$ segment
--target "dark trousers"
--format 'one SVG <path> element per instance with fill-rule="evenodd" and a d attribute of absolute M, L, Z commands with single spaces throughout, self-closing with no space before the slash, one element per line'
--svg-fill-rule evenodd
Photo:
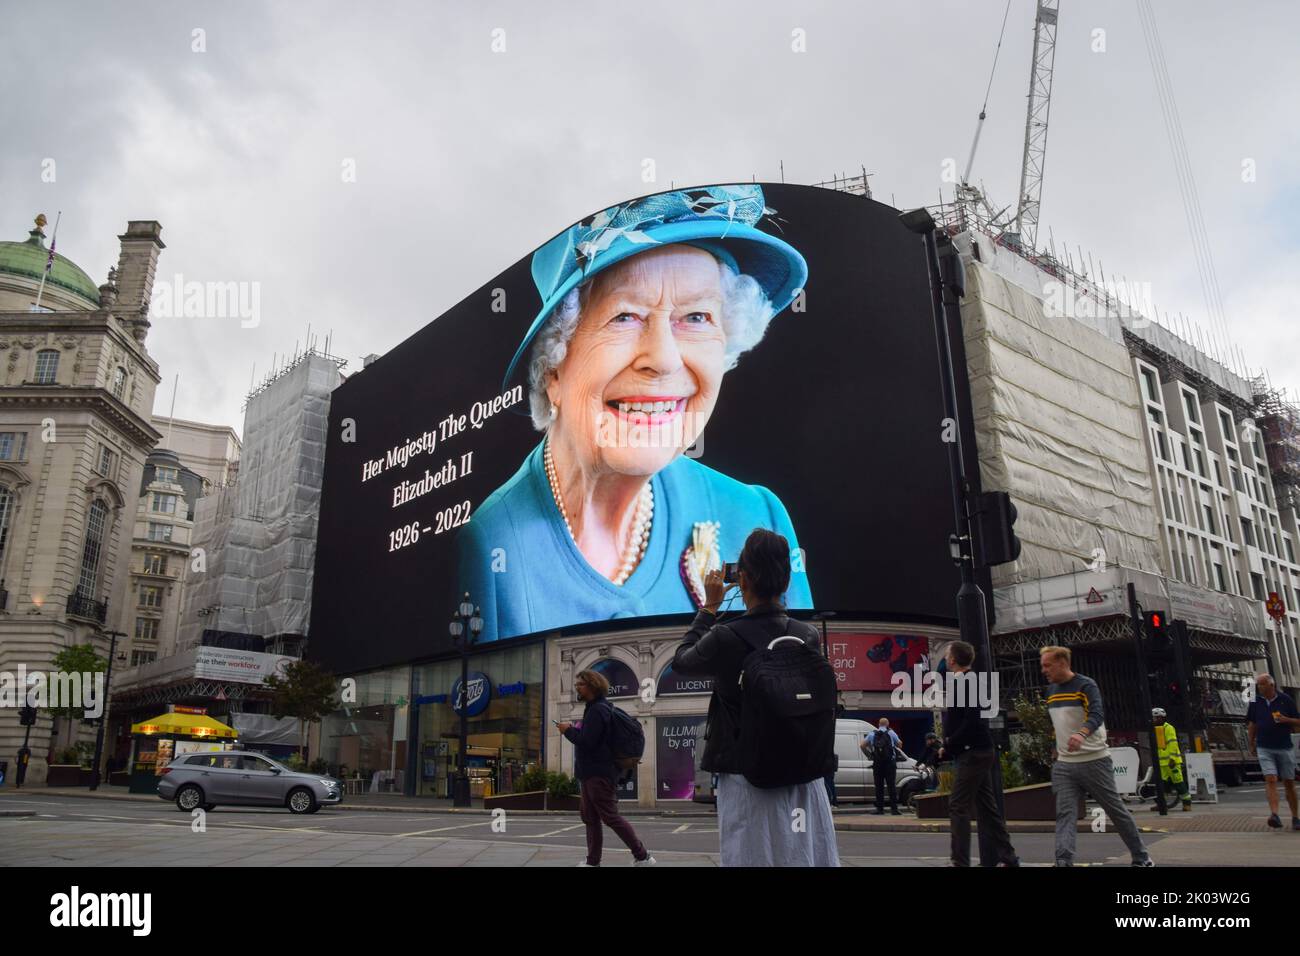
<path fill-rule="evenodd" d="M 595 776 L 581 781 L 580 817 L 586 825 L 587 863 L 592 866 L 600 865 L 603 845 L 602 824 L 610 827 L 631 851 L 634 858 L 640 860 L 649 855 L 629 822 L 618 813 L 616 792 L 614 782 L 607 778 Z"/>
<path fill-rule="evenodd" d="M 955 866 L 970 866 L 971 820 L 973 809 L 978 821 L 982 840 L 987 839 L 995 850 L 998 863 L 1015 864 L 1017 858 L 1002 817 L 998 810 L 992 783 L 991 771 L 997 756 L 994 750 L 971 750 L 956 757 L 953 786 L 949 799 L 951 834 L 951 859 Z"/>
<path fill-rule="evenodd" d="M 896 778 L 897 774 L 896 765 L 892 762 L 883 766 L 878 762 L 874 762 L 873 767 L 875 794 L 875 805 L 877 810 L 883 812 L 884 807 L 883 796 L 887 786 L 891 810 L 897 810 Z"/>

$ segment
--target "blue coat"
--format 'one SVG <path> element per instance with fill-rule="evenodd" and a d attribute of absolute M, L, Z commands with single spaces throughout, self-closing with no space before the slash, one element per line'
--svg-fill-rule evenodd
<path fill-rule="evenodd" d="M 679 457 L 652 478 L 655 506 L 650 539 L 641 563 L 621 587 L 592 569 L 572 540 L 552 496 L 543 465 L 543 444 L 537 445 L 514 475 L 483 502 L 460 533 L 460 590 L 480 606 L 485 625 L 480 640 L 487 641 L 595 621 L 688 612 L 696 610 L 680 571 L 683 552 L 691 543 L 695 522 L 719 521 L 719 549 L 723 562 L 736 562 L 746 537 L 759 526 L 784 534 L 793 550 L 799 547 L 790 518 L 781 502 L 767 489 L 734 480 L 689 458 Z M 791 610 L 813 608 L 807 573 L 797 563 L 784 601 Z"/>

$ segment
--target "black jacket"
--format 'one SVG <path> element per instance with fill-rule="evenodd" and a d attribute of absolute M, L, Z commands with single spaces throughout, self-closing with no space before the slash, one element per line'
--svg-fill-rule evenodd
<path fill-rule="evenodd" d="M 712 676 L 714 683 L 708 713 L 703 754 L 700 763 L 701 769 L 716 773 L 741 773 L 737 750 L 740 730 L 741 693 L 738 683 L 744 657 L 780 636 L 796 636 L 820 651 L 820 636 L 816 627 L 791 619 L 785 624 L 786 612 L 780 605 L 770 604 L 753 608 L 740 617 L 717 624 L 715 615 L 700 611 L 675 655 L 672 666 L 676 673 Z"/>
<path fill-rule="evenodd" d="M 610 744 L 610 726 L 612 719 L 611 706 L 603 696 L 586 703 L 581 728 L 571 727 L 563 734 L 575 747 L 575 767 L 574 776 L 580 781 L 593 777 L 603 777 L 615 781 L 619 775 Z"/>
<path fill-rule="evenodd" d="M 993 738 L 986 719 L 981 716 L 979 703 L 971 702 L 965 707 L 950 706 L 946 709 L 943 722 L 944 735 L 943 742 L 946 758 L 953 759 L 968 751 L 974 750 L 979 751 L 992 750 L 994 746 Z"/>

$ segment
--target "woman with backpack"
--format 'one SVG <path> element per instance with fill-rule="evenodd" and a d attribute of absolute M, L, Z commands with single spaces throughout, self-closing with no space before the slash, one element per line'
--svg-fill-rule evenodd
<path fill-rule="evenodd" d="M 738 586 L 747 611 L 743 615 L 719 622 L 717 614 L 728 588 L 721 571 L 712 571 L 705 579 L 705 602 L 671 663 L 674 673 L 714 677 L 700 767 L 717 775 L 717 801 L 722 866 L 839 866 L 839 859 L 830 804 L 823 779 L 834 757 L 835 678 L 821 651 L 817 629 L 787 617 L 782 600 L 791 579 L 790 546 L 785 536 L 760 528 L 748 536 L 738 561 Z M 801 688 L 784 701 L 781 694 L 762 696 L 769 687 Z M 776 681 L 764 682 L 768 674 L 776 674 Z"/>
<path fill-rule="evenodd" d="M 580 817 L 586 825 L 588 856 L 579 866 L 600 866 L 603 843 L 602 824 L 610 827 L 632 852 L 634 866 L 654 865 L 656 861 L 648 852 L 627 820 L 618 813 L 616 783 L 620 773 L 611 744 L 615 708 L 606 699 L 610 685 L 604 676 L 594 670 L 582 670 L 576 676 L 575 691 L 586 704 L 581 726 L 577 727 L 570 723 L 559 723 L 556 728 L 575 748 L 575 776 L 580 784 Z"/>

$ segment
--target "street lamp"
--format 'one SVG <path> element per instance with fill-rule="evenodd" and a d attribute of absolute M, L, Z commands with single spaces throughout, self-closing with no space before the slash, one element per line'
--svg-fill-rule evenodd
<path fill-rule="evenodd" d="M 469 780 L 467 764 L 468 736 L 468 671 L 469 649 L 483 629 L 483 620 L 479 610 L 470 599 L 470 594 L 466 592 L 449 626 L 450 635 L 460 648 L 462 665 L 458 699 L 453 699 L 453 704 L 459 704 L 460 723 L 459 742 L 459 764 L 457 773 L 453 780 L 453 807 L 471 806 Z"/>
<path fill-rule="evenodd" d="M 89 788 L 92 792 L 97 790 L 101 781 L 101 761 L 103 753 L 104 737 L 108 714 L 108 700 L 110 691 L 112 668 L 116 652 L 117 639 L 127 637 L 124 632 L 111 630 L 105 632 L 111 639 L 110 650 L 105 678 L 103 710 L 100 716 L 96 739 L 96 744 Z"/>

